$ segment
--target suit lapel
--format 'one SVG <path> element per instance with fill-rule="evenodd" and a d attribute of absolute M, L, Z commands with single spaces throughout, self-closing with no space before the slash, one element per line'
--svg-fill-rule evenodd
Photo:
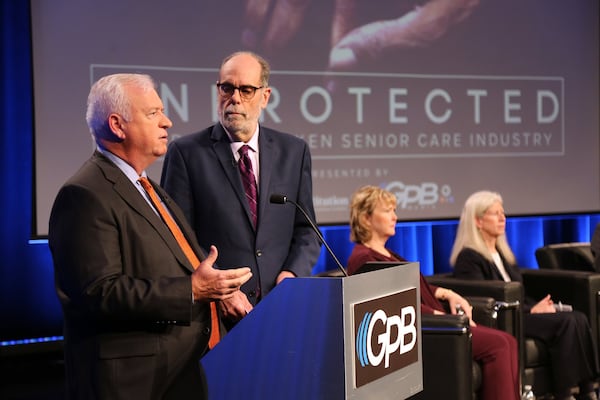
<path fill-rule="evenodd" d="M 119 169 L 109 160 L 100 153 L 97 153 L 95 160 L 97 164 L 103 172 L 107 180 L 113 183 L 113 188 L 118 195 L 136 212 L 147 220 L 165 242 L 179 262 L 186 267 L 190 272 L 194 270 L 177 242 L 165 223 L 160 218 L 149 205 L 139 192 Z M 160 189 L 161 196 L 165 193 Z M 155 189 L 157 185 L 153 182 Z M 170 211 L 173 208 L 169 207 Z"/>
<path fill-rule="evenodd" d="M 498 268 L 494 262 L 492 260 L 490 263 L 490 268 L 492 272 L 494 279 L 503 281 L 504 279 Z"/>
<path fill-rule="evenodd" d="M 268 130 L 260 128 L 259 145 L 260 168 L 259 191 L 259 223 L 260 226 L 260 215 L 265 215 L 266 207 L 270 200 L 270 188 L 271 174 L 275 167 L 275 160 L 277 156 L 276 152 L 277 150 L 273 144 L 273 136 Z"/>
<path fill-rule="evenodd" d="M 216 124 L 213 128 L 211 134 L 211 138 L 216 156 L 230 184 L 237 196 L 246 214 L 247 220 L 250 226 L 253 227 L 252 220 L 248 203 L 246 200 L 244 188 L 239 171 L 231 150 L 230 140 L 226 133 L 220 124 Z M 260 219 L 260 210 L 259 212 L 259 221 Z M 261 196 L 259 195 L 259 201 Z"/>
<path fill-rule="evenodd" d="M 185 228 L 187 226 L 187 222 L 186 218 L 174 201 L 157 183 L 151 180 L 151 182 L 166 206 L 170 211 L 172 216 L 176 223 L 180 228 L 186 239 L 194 251 L 199 260 L 202 261 L 206 258 L 206 254 L 199 246 L 195 246 L 195 238 L 191 238 L 190 235 L 195 235 L 192 231 Z M 177 248 L 180 248 L 179 244 Z"/>

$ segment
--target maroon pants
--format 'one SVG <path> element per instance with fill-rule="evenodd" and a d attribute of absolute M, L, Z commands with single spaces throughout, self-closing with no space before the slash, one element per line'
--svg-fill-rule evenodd
<path fill-rule="evenodd" d="M 518 347 L 516 339 L 511 335 L 499 330 L 490 328 L 483 326 L 472 327 L 472 342 L 473 358 L 481 364 L 482 370 L 482 386 L 480 390 L 480 395 L 482 400 L 517 400 L 520 398 L 518 354 Z"/>

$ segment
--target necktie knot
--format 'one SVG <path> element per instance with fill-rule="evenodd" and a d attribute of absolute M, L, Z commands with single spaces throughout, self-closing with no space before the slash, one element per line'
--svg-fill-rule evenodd
<path fill-rule="evenodd" d="M 244 146 L 240 147 L 238 151 L 241 157 L 244 157 L 248 155 L 249 150 L 249 146 L 247 145 L 242 145 Z"/>
<path fill-rule="evenodd" d="M 139 180 L 143 188 L 148 192 L 149 190 L 153 190 L 153 188 L 148 178 L 144 177 L 140 177 Z"/>

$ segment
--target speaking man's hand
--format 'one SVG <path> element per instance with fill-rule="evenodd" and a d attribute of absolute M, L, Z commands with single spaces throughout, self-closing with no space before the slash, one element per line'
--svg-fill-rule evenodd
<path fill-rule="evenodd" d="M 224 300 L 234 296 L 235 292 L 239 290 L 241 286 L 251 278 L 252 274 L 250 268 L 246 267 L 222 270 L 214 269 L 213 266 L 218 256 L 218 252 L 216 246 L 211 246 L 208 256 L 192 274 L 192 290 L 195 300 L 205 301 L 214 300 Z"/>

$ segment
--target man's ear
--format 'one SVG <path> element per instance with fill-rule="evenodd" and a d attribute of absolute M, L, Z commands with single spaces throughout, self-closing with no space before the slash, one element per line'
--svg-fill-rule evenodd
<path fill-rule="evenodd" d="M 118 139 L 122 140 L 126 138 L 125 129 L 125 125 L 124 127 L 125 122 L 123 118 L 119 115 L 114 113 L 109 115 L 108 120 L 108 124 L 111 131 Z"/>
<path fill-rule="evenodd" d="M 271 93 L 271 88 L 269 87 L 265 88 L 264 87 L 262 95 L 263 97 L 261 103 L 261 108 L 264 109 L 267 107 Z"/>

